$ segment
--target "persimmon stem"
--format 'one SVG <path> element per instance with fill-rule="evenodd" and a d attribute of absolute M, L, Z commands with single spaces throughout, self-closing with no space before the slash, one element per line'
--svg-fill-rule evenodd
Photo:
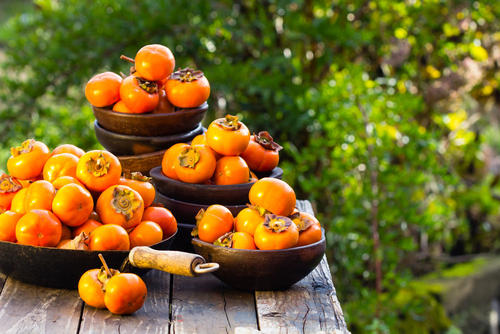
<path fill-rule="evenodd" d="M 123 55 L 122 56 L 121 54 L 120 59 L 130 62 L 130 63 L 135 64 L 135 60 L 127 56 Z"/>
<path fill-rule="evenodd" d="M 112 275 L 112 274 L 104 258 L 100 252 L 98 255 L 98 256 L 102 263 L 108 276 L 111 277 Z"/>

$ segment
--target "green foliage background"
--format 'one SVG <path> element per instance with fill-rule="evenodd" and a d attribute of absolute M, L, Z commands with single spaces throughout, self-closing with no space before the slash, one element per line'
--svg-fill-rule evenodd
<path fill-rule="evenodd" d="M 173 50 L 178 66 L 193 66 L 203 70 L 211 82 L 210 113 L 206 121 L 229 112 L 240 114 L 253 131 L 268 129 L 285 148 L 281 159 L 286 178 L 303 198 L 310 198 L 328 232 L 328 253 L 336 287 L 352 332 L 389 332 L 418 327 L 419 332 L 446 332 L 454 329 L 434 298 L 406 287 L 414 275 L 429 270 L 424 261 L 442 256 L 498 250 L 498 204 L 493 195 L 498 181 L 493 161 L 500 147 L 495 111 L 499 96 L 496 51 L 500 45 L 499 25 L 500 3 L 442 0 L 370 1 L 351 0 L 317 1 L 231 1 L 37 0 L 0 27 L 1 64 L 0 81 L 0 166 L 5 166 L 9 147 L 33 136 L 53 147 L 65 141 L 89 149 L 99 147 L 93 132 L 93 115 L 83 96 L 83 86 L 92 75 L 105 70 L 126 71 L 128 66 L 118 59 L 121 53 L 133 56 L 142 45 L 162 42 Z M 382 261 L 382 291 L 375 291 L 375 259 Z M 374 225 L 380 237 L 380 248 L 374 252 Z M 432 315 L 424 305 L 432 305 Z"/>

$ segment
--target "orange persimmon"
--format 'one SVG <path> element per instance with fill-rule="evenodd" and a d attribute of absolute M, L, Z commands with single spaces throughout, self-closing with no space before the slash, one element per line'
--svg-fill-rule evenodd
<path fill-rule="evenodd" d="M 97 192 L 101 192 L 113 185 L 118 184 L 122 171 L 120 162 L 116 156 L 109 152 L 101 150 L 94 150 L 86 153 L 81 157 L 77 164 L 76 175 L 77 179 L 84 184 L 87 189 Z"/>
<path fill-rule="evenodd" d="M 32 139 L 28 139 L 21 144 L 21 146 L 11 148 L 11 156 L 7 162 L 7 168 L 11 176 L 25 180 L 36 178 L 41 174 L 45 163 L 50 158 L 50 152 L 47 146 L 43 143 Z"/>
<path fill-rule="evenodd" d="M 76 177 L 76 169 L 79 159 L 78 157 L 72 154 L 68 153 L 59 153 L 61 154 L 52 155 L 46 162 L 43 168 L 43 179 L 50 182 L 54 182 L 58 177 L 65 176 Z"/>
<path fill-rule="evenodd" d="M 250 140 L 250 133 L 246 125 L 239 121 L 237 116 L 228 115 L 223 118 L 216 119 L 210 124 L 205 135 L 206 135 L 207 144 L 216 152 L 227 156 L 234 156 L 243 153 L 246 149 Z"/>
<path fill-rule="evenodd" d="M 296 203 L 296 196 L 294 190 L 285 182 L 279 179 L 266 177 L 261 179 L 254 183 L 249 192 L 249 200 L 252 205 L 257 206 L 277 215 L 284 216 L 290 215 L 294 210 Z"/>
<path fill-rule="evenodd" d="M 212 150 L 211 150 L 205 145 L 195 145 L 193 146 L 187 146 L 182 149 L 174 163 L 174 170 L 179 180 L 189 183 L 203 183 L 212 177 L 214 173 L 216 165 L 216 160 Z"/>
<path fill-rule="evenodd" d="M 110 72 L 105 72 L 96 75 L 90 79 L 86 85 L 85 90 L 85 95 L 87 99 L 93 106 L 100 107 L 104 107 L 112 105 L 120 99 L 120 87 L 122 83 L 122 77 L 116 73 Z"/>
<path fill-rule="evenodd" d="M 241 157 L 237 156 L 226 156 L 221 158 L 216 162 L 216 166 L 213 177 L 214 183 L 217 185 L 229 185 L 247 183 L 249 180 L 250 171 L 248 166 L 246 162 Z"/>
<path fill-rule="evenodd" d="M 250 169 L 254 171 L 261 172 L 271 171 L 273 169 L 279 164 L 279 152 L 282 148 L 279 144 L 275 143 L 273 139 L 267 131 L 261 131 L 256 135 L 252 135 L 247 149 L 240 155 L 247 163 Z"/>
<path fill-rule="evenodd" d="M 67 184 L 58 190 L 52 202 L 52 210 L 57 217 L 65 224 L 72 227 L 79 226 L 86 222 L 90 214 L 93 210 L 94 204 L 93 199 L 88 190 L 76 184 Z"/>
<path fill-rule="evenodd" d="M 170 210 L 162 207 L 150 206 L 144 210 L 144 213 L 142 219 L 145 220 L 152 221 L 158 224 L 161 228 L 163 232 L 163 237 L 167 238 L 174 234 L 177 230 L 177 223 L 176 219 Z"/>
<path fill-rule="evenodd" d="M 19 219 L 16 226 L 16 239 L 19 244 L 37 246 L 53 247 L 57 246 L 61 238 L 62 232 L 62 225 L 57 217 L 51 211 L 34 209 L 28 212 Z"/>
<path fill-rule="evenodd" d="M 144 202 L 144 207 L 146 208 L 150 206 L 153 202 L 155 198 L 156 194 L 155 188 L 150 182 L 151 178 L 144 176 L 139 172 L 131 173 L 130 178 L 121 178 L 118 184 L 128 186 L 133 189 L 137 191 L 141 196 Z"/>
<path fill-rule="evenodd" d="M 96 210 L 103 224 L 116 224 L 128 229 L 135 227 L 141 222 L 144 209 L 144 202 L 141 196 L 138 192 L 127 186 L 123 185 L 115 185 L 117 186 L 112 186 L 102 192 L 97 201 Z"/>
<path fill-rule="evenodd" d="M 254 235 L 254 240 L 257 247 L 261 250 L 273 250 L 289 248 L 296 246 L 299 238 L 299 232 L 297 226 L 287 217 L 279 216 L 272 214 L 267 214 L 266 217 L 265 222 L 260 224 L 256 229 Z"/>
<path fill-rule="evenodd" d="M 54 196 L 55 198 L 56 191 L 54 187 L 50 182 L 44 180 L 40 180 L 32 183 L 27 189 L 24 201 L 24 209 L 28 212 L 33 209 L 50 210 L 52 209 L 52 203 Z"/>

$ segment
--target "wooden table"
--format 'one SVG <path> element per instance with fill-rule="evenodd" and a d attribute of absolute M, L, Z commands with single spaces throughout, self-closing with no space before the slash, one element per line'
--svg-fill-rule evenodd
<path fill-rule="evenodd" d="M 225 285 L 211 275 L 195 278 L 184 277 L 153 270 L 143 277 L 148 287 L 148 295 L 144 307 L 131 316 L 116 316 L 105 310 L 101 310 L 86 306 L 78 296 L 78 292 L 74 290 L 52 289 L 25 284 L 0 274 L 0 333 L 142 333 L 322 333 L 348 333 L 341 308 L 336 295 L 326 257 L 324 257 L 320 264 L 311 274 L 286 291 L 272 292 L 257 291 L 253 292 L 237 291 Z M 312 211 L 310 203 L 306 201 L 298 201 L 299 210 Z"/>

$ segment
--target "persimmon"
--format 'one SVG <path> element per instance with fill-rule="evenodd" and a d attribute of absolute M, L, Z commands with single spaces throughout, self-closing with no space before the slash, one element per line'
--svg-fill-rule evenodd
<path fill-rule="evenodd" d="M 150 81 L 161 81 L 171 75 L 175 67 L 175 60 L 174 56 L 168 47 L 158 44 L 150 44 L 142 47 L 137 53 L 135 57 L 135 69 L 138 75 L 143 78 Z"/>
<path fill-rule="evenodd" d="M 11 156 L 7 162 L 7 168 L 11 176 L 25 180 L 36 178 L 41 174 L 45 163 L 50 156 L 50 152 L 47 146 L 43 143 L 32 139 L 28 139 L 21 144 L 21 146 L 11 148 Z"/>
<path fill-rule="evenodd" d="M 116 103 L 114 105 L 112 109 L 112 110 L 116 112 L 123 113 L 131 114 L 133 113 L 127 106 L 124 102 L 120 100 Z"/>
<path fill-rule="evenodd" d="M 249 179 L 249 175 L 250 171 L 248 166 L 246 162 L 241 157 L 237 156 L 226 156 L 217 160 L 213 177 L 215 185 L 229 185 L 247 183 Z"/>
<path fill-rule="evenodd" d="M 292 220 L 287 217 L 274 215 L 275 214 L 267 214 L 264 222 L 257 226 L 254 235 L 254 240 L 257 247 L 261 250 L 273 250 L 289 248 L 296 246 L 299 238 L 299 232 L 297 227 Z"/>
<path fill-rule="evenodd" d="M 194 137 L 191 142 L 191 145 L 207 145 L 206 137 L 204 133 L 202 134 L 200 134 Z"/>
<path fill-rule="evenodd" d="M 234 221 L 235 225 L 235 230 L 238 232 L 244 232 L 249 234 L 253 236 L 255 231 L 256 227 L 265 221 L 265 212 L 260 212 L 256 207 L 249 206 L 239 212 Z"/>
<path fill-rule="evenodd" d="M 122 226 L 113 224 L 108 224 L 100 226 L 93 230 L 90 236 L 90 241 L 89 246 L 90 250 L 130 250 L 130 243 L 129 236 L 127 232 Z"/>
<path fill-rule="evenodd" d="M 285 182 L 279 179 L 266 177 L 261 179 L 254 183 L 249 192 L 249 200 L 252 205 L 260 207 L 267 210 L 272 213 L 282 216 L 289 216 L 293 211 L 296 204 L 296 196 L 294 190 Z"/>
<path fill-rule="evenodd" d="M 216 160 L 212 151 L 205 145 L 195 145 L 193 146 L 188 146 L 182 149 L 174 163 L 174 170 L 179 180 L 189 183 L 201 183 L 206 181 L 212 177 L 214 173 L 216 165 Z"/>
<path fill-rule="evenodd" d="M 151 111 L 155 109 L 159 102 L 158 84 L 154 81 L 150 81 L 133 75 L 124 79 L 122 84 L 120 87 L 120 96 L 121 100 L 127 107 L 131 113 L 143 113 Z"/>
<path fill-rule="evenodd" d="M 184 143 L 177 143 L 167 149 L 163 156 L 161 165 L 162 167 L 162 173 L 166 176 L 172 179 L 179 180 L 175 171 L 175 162 L 178 158 L 179 154 L 184 148 L 189 147 L 189 145 Z"/>
<path fill-rule="evenodd" d="M 85 188 L 75 184 L 67 184 L 58 190 L 52 202 L 52 212 L 65 224 L 72 227 L 79 226 L 86 222 L 90 214 L 93 210 L 94 204 L 92 196 Z"/>
<path fill-rule="evenodd" d="M 17 179 L 21 184 L 24 187 L 22 188 L 26 188 L 29 187 L 32 183 L 36 181 L 43 180 L 43 176 L 41 173 L 40 175 L 34 178 L 28 179 Z"/>
<path fill-rule="evenodd" d="M 13 198 L 11 204 L 10 210 L 19 213 L 23 214 L 26 213 L 25 204 L 25 200 L 28 189 L 29 188 L 23 188 L 18 191 Z"/>
<path fill-rule="evenodd" d="M 122 171 L 121 165 L 117 157 L 109 152 L 101 150 L 94 150 L 86 153 L 81 157 L 77 165 L 76 174 L 77 179 L 84 184 L 86 188 L 92 191 L 99 192 L 106 190 L 110 186 L 118 184 Z"/>
<path fill-rule="evenodd" d="M 156 194 L 155 188 L 150 182 L 151 178 L 144 176 L 139 172 L 131 173 L 130 178 L 121 178 L 118 184 L 128 186 L 133 189 L 137 191 L 141 196 L 144 202 L 144 207 L 146 208 L 150 206 L 153 202 L 155 198 Z"/>
<path fill-rule="evenodd" d="M 79 226 L 75 228 L 72 232 L 72 236 L 73 238 L 79 235 L 83 232 L 90 236 L 93 231 L 98 227 L 103 225 L 103 224 L 94 219 L 89 218 L 86 222 Z"/>
<path fill-rule="evenodd" d="M 230 232 L 225 234 L 216 240 L 213 244 L 225 247 L 239 249 L 246 249 L 255 250 L 256 248 L 253 236 L 247 233 L 243 232 Z"/>
<path fill-rule="evenodd" d="M 321 240 L 322 236 L 321 226 L 319 221 L 313 216 L 308 213 L 304 212 L 294 212 L 289 218 L 294 222 L 297 227 L 299 231 L 299 237 L 298 242 L 296 246 L 302 246 L 310 244 Z"/>
<path fill-rule="evenodd" d="M 233 229 L 233 223 L 234 219 L 232 213 L 226 207 L 216 204 L 210 206 L 205 210 L 201 209 L 196 216 L 196 226 L 192 234 L 194 236 L 198 236 L 199 239 L 206 242 L 212 243 L 220 237 Z"/>
<path fill-rule="evenodd" d="M 144 303 L 147 293 L 147 289 L 143 280 L 135 274 L 129 273 L 119 273 L 119 274 L 112 276 L 107 282 L 105 286 L 106 291 L 104 297 L 105 305 L 109 311 L 115 314 L 131 314 L 141 308 Z"/>
<path fill-rule="evenodd" d="M 16 242 L 16 226 L 19 219 L 24 215 L 19 213 L 11 211 L 6 211 L 0 215 L 0 240 L 3 241 Z"/>
<path fill-rule="evenodd" d="M 13 177 L 3 173 L 0 177 L 0 209 L 7 210 L 11 209 L 11 203 L 16 194 L 23 188 L 21 184 L 18 180 Z"/>
<path fill-rule="evenodd" d="M 142 198 L 138 192 L 127 186 L 123 185 L 118 185 L 110 187 L 103 192 L 102 192 L 97 201 L 96 207 L 96 211 L 104 224 L 114 224 L 119 225 L 127 229 L 133 228 L 141 222 L 144 209 L 144 203 Z"/>
<path fill-rule="evenodd" d="M 100 281 L 99 278 L 101 271 L 100 269 L 92 269 L 85 272 L 81 277 L 78 283 L 78 290 L 80 298 L 87 304 L 93 307 L 98 308 L 105 308 L 103 282 Z"/>
<path fill-rule="evenodd" d="M 52 183 L 56 190 L 57 190 L 68 184 L 76 184 L 80 186 L 85 188 L 85 186 L 79 181 L 75 177 L 69 176 L 61 176 L 57 178 L 52 182 Z"/>
<path fill-rule="evenodd" d="M 85 90 L 85 95 L 90 104 L 96 107 L 104 107 L 112 105 L 120 99 L 120 87 L 123 81 L 121 76 L 115 73 L 111 72 L 105 72 L 96 75 L 90 79 L 86 85 Z"/>
<path fill-rule="evenodd" d="M 19 244 L 36 246 L 55 247 L 60 242 L 62 231 L 62 225 L 58 218 L 50 211 L 34 209 L 28 212 L 19 219 L 16 226 L 16 239 Z"/>
<path fill-rule="evenodd" d="M 273 170 L 279 164 L 279 152 L 282 148 L 279 144 L 275 143 L 270 134 L 266 131 L 261 131 L 256 135 L 252 135 L 248 146 L 241 156 L 247 163 L 251 170 L 259 172 L 265 172 Z"/>
<path fill-rule="evenodd" d="M 130 243 L 131 248 L 138 246 L 150 246 L 160 242 L 163 238 L 163 234 L 162 229 L 158 223 L 151 221 L 144 220 L 138 225 L 129 233 Z"/>
<path fill-rule="evenodd" d="M 180 69 L 172 74 L 165 84 L 165 88 L 168 99 L 173 105 L 182 108 L 194 108 L 203 104 L 208 98 L 210 94 L 210 85 L 207 79 L 201 71 L 188 68 Z"/>
<path fill-rule="evenodd" d="M 177 223 L 176 219 L 170 210 L 162 207 L 150 206 L 144 210 L 144 213 L 142 218 L 143 220 L 152 221 L 158 224 L 161 228 L 163 232 L 163 237 L 167 238 L 174 234 L 177 230 Z"/>
<path fill-rule="evenodd" d="M 175 112 L 175 108 L 170 102 L 168 99 L 166 92 L 164 88 L 161 88 L 159 92 L 159 101 L 157 106 L 153 111 L 154 114 L 161 113 L 168 113 Z"/>
<path fill-rule="evenodd" d="M 79 158 L 85 154 L 85 151 L 78 147 L 74 145 L 70 144 L 63 144 L 58 146 L 52 151 L 51 155 L 53 156 L 57 154 L 66 153 L 72 154 Z"/>
<path fill-rule="evenodd" d="M 206 135 L 208 145 L 216 152 L 228 156 L 234 156 L 243 153 L 246 149 L 250 140 L 250 133 L 246 125 L 239 121 L 237 116 L 228 115 L 223 118 L 216 119 L 210 124 L 207 130 Z"/>
<path fill-rule="evenodd" d="M 56 191 L 53 185 L 49 182 L 44 180 L 40 180 L 32 183 L 27 189 L 24 202 L 24 207 L 27 212 L 33 209 L 51 210 L 53 198 L 55 197 Z"/>
<path fill-rule="evenodd" d="M 67 176 L 76 177 L 76 169 L 79 159 L 75 155 L 68 153 L 60 153 L 52 156 L 48 159 L 43 168 L 43 179 L 52 183 L 54 181 L 61 176 Z"/>

